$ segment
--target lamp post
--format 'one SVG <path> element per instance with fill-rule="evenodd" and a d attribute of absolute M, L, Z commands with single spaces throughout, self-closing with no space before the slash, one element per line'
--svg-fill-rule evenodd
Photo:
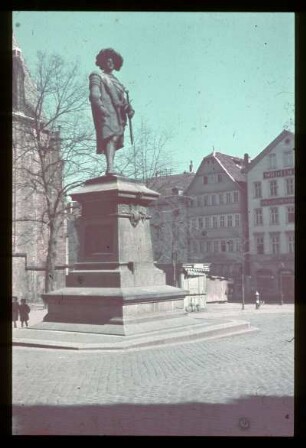
<path fill-rule="evenodd" d="M 245 308 L 245 256 L 249 254 L 250 253 L 249 251 L 245 251 L 245 246 L 248 242 L 249 244 L 249 240 L 243 240 L 242 242 L 242 246 L 241 259 L 240 257 L 241 263 L 241 283 L 242 303 L 242 310 L 246 309 Z M 229 244 L 229 241 L 227 241 L 227 244 Z"/>
<path fill-rule="evenodd" d="M 245 254 L 243 251 L 242 258 L 242 265 L 241 269 L 242 277 L 242 310 L 246 309 L 245 308 L 245 277 L 244 270 L 245 258 Z"/>
<path fill-rule="evenodd" d="M 246 309 L 245 308 L 245 265 L 246 255 L 247 255 L 251 254 L 249 250 L 245 251 L 246 245 L 250 244 L 249 243 L 249 239 L 245 239 L 242 243 L 242 260 L 241 264 L 242 266 L 241 270 L 242 274 L 242 310 Z"/>

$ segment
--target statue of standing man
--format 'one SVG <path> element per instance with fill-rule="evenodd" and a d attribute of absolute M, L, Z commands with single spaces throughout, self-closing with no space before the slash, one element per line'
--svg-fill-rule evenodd
<path fill-rule="evenodd" d="M 115 151 L 124 146 L 124 132 L 128 117 L 131 127 L 131 119 L 134 115 L 134 111 L 131 106 L 128 99 L 128 93 L 125 88 L 113 74 L 114 70 L 119 71 L 123 63 L 123 59 L 121 55 L 111 48 L 102 49 L 96 57 L 96 65 L 103 71 L 99 73 L 95 72 L 90 74 L 89 79 L 90 99 L 96 133 L 97 153 L 105 153 L 107 165 L 106 174 L 114 173 L 113 165 L 114 161 Z"/>

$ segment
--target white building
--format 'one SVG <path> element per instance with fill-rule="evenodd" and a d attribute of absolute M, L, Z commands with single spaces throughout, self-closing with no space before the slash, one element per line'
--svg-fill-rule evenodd
<path fill-rule="evenodd" d="M 249 222 L 250 256 L 250 264 L 251 284 L 261 293 L 264 300 L 291 301 L 294 297 L 294 232 L 295 198 L 294 139 L 294 135 L 290 132 L 285 130 L 260 153 L 246 168 L 247 176 L 248 206 Z"/>

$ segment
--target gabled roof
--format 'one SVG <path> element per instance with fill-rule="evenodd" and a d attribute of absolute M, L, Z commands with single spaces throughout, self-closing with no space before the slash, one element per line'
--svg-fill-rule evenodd
<path fill-rule="evenodd" d="M 158 192 L 163 196 L 171 196 L 174 194 L 172 189 L 177 188 L 183 191 L 188 188 L 194 177 L 196 173 L 191 173 L 187 172 L 189 173 L 184 173 L 180 174 L 163 176 L 157 176 L 152 178 L 147 181 L 147 186 L 152 189 Z"/>
<path fill-rule="evenodd" d="M 201 170 L 202 165 L 204 164 L 207 159 L 213 157 L 217 161 L 224 171 L 231 179 L 231 180 L 240 184 L 243 182 L 246 183 L 246 177 L 243 171 L 244 167 L 244 159 L 234 156 L 227 155 L 219 152 L 212 152 L 212 153 L 204 157 L 197 171 L 197 173 Z M 191 187 L 192 181 L 187 188 Z M 193 182 L 196 178 L 197 174 L 193 180 Z"/>
<path fill-rule="evenodd" d="M 291 132 L 286 130 L 283 130 L 265 149 L 256 156 L 248 166 L 245 171 L 248 172 L 264 157 L 271 151 L 273 150 L 273 148 L 285 138 L 294 136 L 295 135 Z"/>

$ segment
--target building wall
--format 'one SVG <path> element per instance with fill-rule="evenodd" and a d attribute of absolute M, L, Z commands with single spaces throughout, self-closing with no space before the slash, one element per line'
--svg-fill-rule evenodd
<path fill-rule="evenodd" d="M 252 285 L 262 293 L 266 300 L 281 300 L 283 295 L 283 300 L 292 300 L 294 295 L 293 277 L 294 273 L 294 243 L 289 245 L 289 238 L 294 238 L 294 190 L 290 190 L 292 186 L 286 182 L 294 182 L 294 136 L 288 132 L 263 158 L 248 171 L 247 179 L 248 185 L 248 203 L 250 246 L 250 261 Z M 289 154 L 292 154 L 292 164 L 290 164 Z M 261 196 L 258 186 L 261 185 Z M 290 216 L 287 208 L 291 208 Z"/>

